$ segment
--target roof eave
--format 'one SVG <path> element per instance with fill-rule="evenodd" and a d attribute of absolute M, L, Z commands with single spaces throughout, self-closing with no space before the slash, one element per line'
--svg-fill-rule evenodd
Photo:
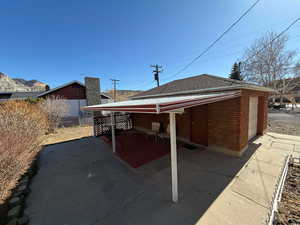
<path fill-rule="evenodd" d="M 44 92 L 38 95 L 37 97 L 41 97 L 45 95 L 53 92 L 57 90 L 65 87 L 70 85 L 74 83 L 76 83 L 84 87 L 86 86 L 82 83 L 78 81 L 75 80 L 64 84 L 57 87 Z"/>
<path fill-rule="evenodd" d="M 109 99 L 113 99 L 111 97 L 106 94 L 102 93 L 100 93 L 100 97 L 101 95 L 107 97 Z"/>
<path fill-rule="evenodd" d="M 274 92 L 274 93 L 278 92 L 273 89 L 264 87 L 263 87 L 252 85 L 237 85 L 233 86 L 226 86 L 215 88 L 210 88 L 193 90 L 183 91 L 166 93 L 150 95 L 146 95 L 142 96 L 131 97 L 130 99 L 142 99 L 156 97 L 167 96 L 178 95 L 191 94 L 195 94 L 200 93 L 207 92 L 224 91 L 229 90 L 246 89 L 259 91 L 266 92 Z"/>

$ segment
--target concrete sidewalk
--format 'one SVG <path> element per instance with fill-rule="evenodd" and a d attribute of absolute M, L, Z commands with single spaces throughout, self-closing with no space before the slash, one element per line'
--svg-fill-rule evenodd
<path fill-rule="evenodd" d="M 266 218 L 271 205 L 272 197 L 278 179 L 282 170 L 285 159 L 288 154 L 291 154 L 295 157 L 300 157 L 300 137 L 285 135 L 274 133 L 268 133 L 253 142 L 261 146 L 259 147 L 251 158 L 240 171 L 203 215 L 196 224 L 199 225 L 217 225 L 221 224 L 228 225 L 233 225 L 237 224 L 242 225 L 254 225 L 265 224 Z"/>
<path fill-rule="evenodd" d="M 300 138 L 273 134 L 268 134 L 255 141 L 241 158 L 235 158 L 208 151 L 178 149 L 179 203 L 175 204 L 171 202 L 171 181 L 170 156 L 168 155 L 145 165 L 137 169 L 133 169 L 112 154 L 110 147 L 99 138 L 91 137 L 59 144 L 48 146 L 43 150 L 39 162 L 40 168 L 30 187 L 31 191 L 26 202 L 27 206 L 25 212 L 30 218 L 30 225 L 112 225 L 116 224 L 129 225 L 189 225 L 200 224 L 211 225 L 218 224 L 261 225 L 266 218 L 272 195 L 286 155 L 291 152 L 298 154 L 299 150 Z"/>

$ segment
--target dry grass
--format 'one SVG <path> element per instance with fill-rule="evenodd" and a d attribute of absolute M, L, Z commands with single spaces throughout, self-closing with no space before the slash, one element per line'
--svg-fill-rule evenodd
<path fill-rule="evenodd" d="M 288 172 L 283 191 L 283 193 L 281 201 L 279 205 L 279 209 L 277 221 L 276 225 L 295 224 L 300 224 L 300 164 L 298 164 L 290 162 Z"/>
<path fill-rule="evenodd" d="M 39 150 L 47 129 L 48 129 L 48 122 L 45 115 L 36 104 L 32 104 L 24 101 L 11 101 L 0 104 L 0 204 L 4 202 L 9 195 L 11 190 L 21 175 L 23 173 L 24 173 Z"/>
<path fill-rule="evenodd" d="M 59 128 L 55 131 L 57 132 L 48 135 L 43 144 L 45 145 L 52 144 L 57 144 L 63 142 L 69 141 L 82 138 L 85 137 L 92 136 L 93 128 L 92 126 L 75 126 L 77 127 Z"/>
<path fill-rule="evenodd" d="M 268 125 L 268 131 L 271 132 L 284 134 L 296 136 L 300 136 L 300 129 L 299 122 L 295 120 L 287 121 L 273 121 L 269 120 Z"/>

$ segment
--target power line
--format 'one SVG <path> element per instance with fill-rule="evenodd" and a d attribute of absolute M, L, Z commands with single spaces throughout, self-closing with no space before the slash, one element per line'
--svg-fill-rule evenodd
<path fill-rule="evenodd" d="M 198 62 L 205 62 L 210 60 L 210 58 L 219 59 L 229 56 L 235 55 L 239 53 L 244 52 L 245 50 L 244 48 L 234 52 L 229 53 L 229 52 L 225 50 L 231 49 L 234 47 L 240 47 L 243 45 L 241 44 L 245 44 L 249 41 L 246 41 L 240 38 L 236 39 L 236 37 L 233 41 L 233 39 L 230 39 L 228 42 L 222 43 L 222 47 L 217 49 L 219 50 L 223 50 L 227 52 L 227 54 L 211 54 L 211 52 L 205 55 L 205 58 L 201 60 L 198 60 Z M 175 67 L 178 68 L 185 64 L 184 62 L 188 61 L 194 58 L 194 56 L 190 56 L 188 57 L 184 57 L 188 59 L 184 60 L 180 65 Z M 289 37 L 289 40 L 294 40 L 300 38 L 300 35 L 295 36 Z M 159 80 L 163 80 L 163 81 L 168 79 L 168 77 L 161 76 L 161 79 Z M 234 45 L 223 45 L 229 43 L 233 43 L 233 42 L 235 43 Z M 242 43 L 236 45 L 237 41 L 237 40 Z M 248 33 L 248 34 L 252 34 L 256 32 L 250 32 L 252 33 Z M 191 54 L 194 55 L 195 55 L 195 53 Z M 240 36 L 241 36 L 240 32 L 239 35 Z M 263 29 L 258 29 L 261 30 Z M 181 61 L 183 61 L 182 59 Z M 264 29 L 265 31 L 265 28 Z"/>
<path fill-rule="evenodd" d="M 132 87 L 132 89 L 142 89 L 140 88 L 145 87 L 153 83 L 154 83 L 153 79 L 152 81 L 149 82 L 149 81 L 141 83 L 142 84 Z"/>
<path fill-rule="evenodd" d="M 282 31 L 271 40 L 269 44 L 270 44 L 280 37 L 285 33 L 293 26 L 299 21 L 300 21 L 300 17 L 296 19 L 290 24 L 289 25 L 289 26 Z M 268 47 L 268 45 L 262 48 L 253 55 L 244 60 L 243 63 L 246 62 L 263 51 L 266 47 Z M 168 77 L 163 80 L 166 80 L 170 78 L 171 77 Z M 298 68 L 299 67 L 295 67 L 293 68 Z M 176 76 L 178 73 L 175 75 Z M 294 67 L 290 67 L 292 68 Z M 289 69 L 288 67 L 287 69 Z"/>
<path fill-rule="evenodd" d="M 203 51 L 189 63 L 181 69 L 178 72 L 171 76 L 165 79 L 168 79 L 172 77 L 174 77 L 181 73 L 181 72 L 185 70 L 189 67 L 201 57 L 206 53 L 219 41 L 237 24 L 260 2 L 260 0 L 258 0 L 253 4 L 231 25 L 214 41 Z"/>
<path fill-rule="evenodd" d="M 285 33 L 294 25 L 300 20 L 300 17 L 295 20 L 286 28 L 281 32 L 273 39 L 272 39 L 270 43 L 274 41 L 284 34 Z M 169 77 L 164 78 L 164 80 L 166 80 L 172 77 L 177 75 L 184 70 L 202 56 L 203 54 L 201 53 L 200 55 L 195 58 L 192 62 L 192 63 L 187 64 L 187 66 L 186 66 L 174 75 Z M 258 2 L 259 1 L 257 1 L 238 19 L 240 19 L 255 6 Z M 249 57 L 244 61 L 247 61 L 253 57 L 261 52 L 266 46 L 261 49 L 254 55 L 250 57 Z M 148 85 L 152 83 L 154 81 L 149 82 L 145 83 L 146 84 L 138 87 L 143 87 Z M 294 67 L 287 67 L 286 69 L 300 68 L 296 66 Z M 226 33 L 225 32 L 230 30 L 229 29 L 229 27 L 223 34 L 223 37 Z M 235 22 L 235 23 L 236 24 L 238 21 Z M 234 26 L 233 24 L 231 27 Z"/>
<path fill-rule="evenodd" d="M 300 17 L 297 18 L 297 19 L 293 21 L 290 25 L 273 38 L 267 45 L 263 47 L 253 55 L 248 57 L 248 58 L 243 61 L 243 63 L 247 62 L 247 61 L 260 53 L 273 42 L 280 37 L 285 33 L 294 25 L 300 20 Z"/>

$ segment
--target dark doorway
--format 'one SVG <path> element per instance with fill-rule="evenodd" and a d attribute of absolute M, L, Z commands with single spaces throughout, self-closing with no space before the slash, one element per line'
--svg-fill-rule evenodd
<path fill-rule="evenodd" d="M 191 140 L 192 142 L 206 146 L 208 145 L 208 133 L 207 114 L 207 105 L 201 105 L 203 106 L 199 106 L 191 108 Z"/>

